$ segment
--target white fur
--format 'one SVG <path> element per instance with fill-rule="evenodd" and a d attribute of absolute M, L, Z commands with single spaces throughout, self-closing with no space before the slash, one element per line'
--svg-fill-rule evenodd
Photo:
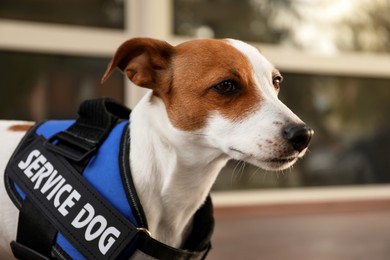
<path fill-rule="evenodd" d="M 0 181 L 0 259 L 13 259 L 13 256 L 10 250 L 10 242 L 16 239 L 16 231 L 18 216 L 18 211 L 9 198 L 4 186 L 4 178 L 3 174 L 1 174 Z M 0 173 L 3 173 L 10 157 L 18 144 L 20 140 L 25 134 L 22 132 L 11 132 L 7 130 L 10 126 L 16 123 L 25 123 L 18 121 L 0 121 Z"/>
<path fill-rule="evenodd" d="M 146 215 L 150 231 L 155 238 L 171 246 L 179 247 L 182 243 L 191 227 L 191 219 L 196 210 L 201 206 L 210 190 L 219 172 L 229 159 L 233 158 L 246 161 L 266 169 L 279 170 L 291 166 L 302 153 L 293 155 L 295 159 L 289 163 L 282 165 L 275 165 L 267 160 L 282 156 L 275 147 L 285 145 L 281 135 L 282 127 L 289 123 L 297 123 L 302 122 L 285 105 L 278 100 L 276 92 L 272 84 L 272 72 L 274 68 L 256 49 L 242 42 L 234 40 L 229 40 L 230 44 L 242 52 L 252 64 L 254 81 L 258 87 L 258 91 L 264 100 L 257 110 L 250 115 L 240 120 L 233 122 L 225 118 L 215 111 L 211 111 L 205 126 L 201 129 L 191 132 L 179 130 L 172 125 L 168 118 L 164 103 L 150 92 L 144 97 L 134 109 L 131 115 L 131 150 L 130 155 L 132 172 L 135 185 Z M 0 254 L 2 259 L 11 257 L 9 242 L 16 238 L 16 232 L 18 213 L 4 190 L 3 178 L 0 180 Z M 18 132 L 10 132 L 6 129 L 14 122 L 0 122 L 0 172 L 3 171 L 10 156 L 23 134 Z M 277 122 L 282 124 L 273 124 Z"/>
<path fill-rule="evenodd" d="M 158 239 L 174 246 L 180 246 L 187 226 L 194 212 L 204 201 L 221 168 L 225 165 L 228 157 L 207 143 L 201 132 L 184 132 L 173 127 L 169 121 L 163 102 L 149 93 L 144 97 L 133 111 L 131 117 L 131 150 L 130 155 L 132 172 L 137 191 L 139 191 L 140 199 L 144 208 L 151 233 Z"/>

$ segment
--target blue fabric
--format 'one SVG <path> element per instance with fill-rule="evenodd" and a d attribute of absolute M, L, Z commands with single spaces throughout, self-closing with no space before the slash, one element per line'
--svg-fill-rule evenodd
<path fill-rule="evenodd" d="M 92 186 L 124 216 L 137 226 L 137 224 L 130 207 L 121 181 L 119 163 L 119 150 L 122 133 L 127 122 L 123 122 L 115 127 L 111 132 L 109 136 L 102 145 L 94 158 L 93 157 L 84 171 L 83 177 L 89 181 Z M 66 239 L 62 234 L 59 234 L 57 238 L 57 243 L 74 259 L 85 259 Z"/>
<path fill-rule="evenodd" d="M 70 127 L 74 122 L 74 120 L 51 120 L 53 121 L 48 121 L 42 124 L 37 128 L 36 132 L 38 135 L 42 135 L 47 139 L 49 138 L 58 132 L 62 131 Z"/>
<path fill-rule="evenodd" d="M 126 196 L 126 194 L 122 184 L 120 173 L 119 159 L 121 138 L 127 124 L 127 122 L 122 122 L 115 126 L 99 149 L 94 157 L 90 161 L 83 173 L 83 177 L 108 201 L 124 216 L 132 222 L 135 226 L 139 226 L 135 218 Z M 68 128 L 75 121 L 47 121 L 38 127 L 36 131 L 37 135 L 42 135 L 46 138 L 49 138 L 53 135 Z M 61 233 L 58 233 L 57 238 L 57 243 L 68 255 L 74 259 L 86 259 Z M 24 198 L 25 196 L 18 186 L 16 187 L 20 195 Z"/>

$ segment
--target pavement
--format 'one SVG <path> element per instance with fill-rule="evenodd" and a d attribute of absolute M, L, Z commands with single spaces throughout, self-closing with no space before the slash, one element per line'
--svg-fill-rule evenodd
<path fill-rule="evenodd" d="M 253 259 L 278 260 L 384 260 L 390 260 L 390 199 L 379 199 L 375 200 L 309 203 L 295 203 L 271 205 L 220 207 L 215 207 L 216 226 L 213 238 L 213 248 L 206 259 L 213 260 Z"/>

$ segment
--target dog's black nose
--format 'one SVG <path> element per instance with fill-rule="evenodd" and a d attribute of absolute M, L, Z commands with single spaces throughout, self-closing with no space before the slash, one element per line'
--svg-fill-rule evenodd
<path fill-rule="evenodd" d="M 312 129 L 305 125 L 299 124 L 301 125 L 290 125 L 283 129 L 283 135 L 286 140 L 292 145 L 294 149 L 300 152 L 306 148 L 310 142 L 311 139 L 314 133 Z"/>

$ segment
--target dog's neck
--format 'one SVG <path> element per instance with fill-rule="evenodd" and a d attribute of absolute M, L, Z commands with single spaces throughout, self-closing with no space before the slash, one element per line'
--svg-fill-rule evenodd
<path fill-rule="evenodd" d="M 133 111 L 130 119 L 131 139 L 130 160 L 134 183 L 144 210 L 148 223 L 149 230 L 154 238 L 162 242 L 175 247 L 181 246 L 190 230 L 192 217 L 205 200 L 220 170 L 226 163 L 228 158 L 219 151 L 206 145 L 203 141 L 203 133 L 190 133 L 178 130 L 170 124 L 163 102 L 149 93 L 140 102 Z"/>

